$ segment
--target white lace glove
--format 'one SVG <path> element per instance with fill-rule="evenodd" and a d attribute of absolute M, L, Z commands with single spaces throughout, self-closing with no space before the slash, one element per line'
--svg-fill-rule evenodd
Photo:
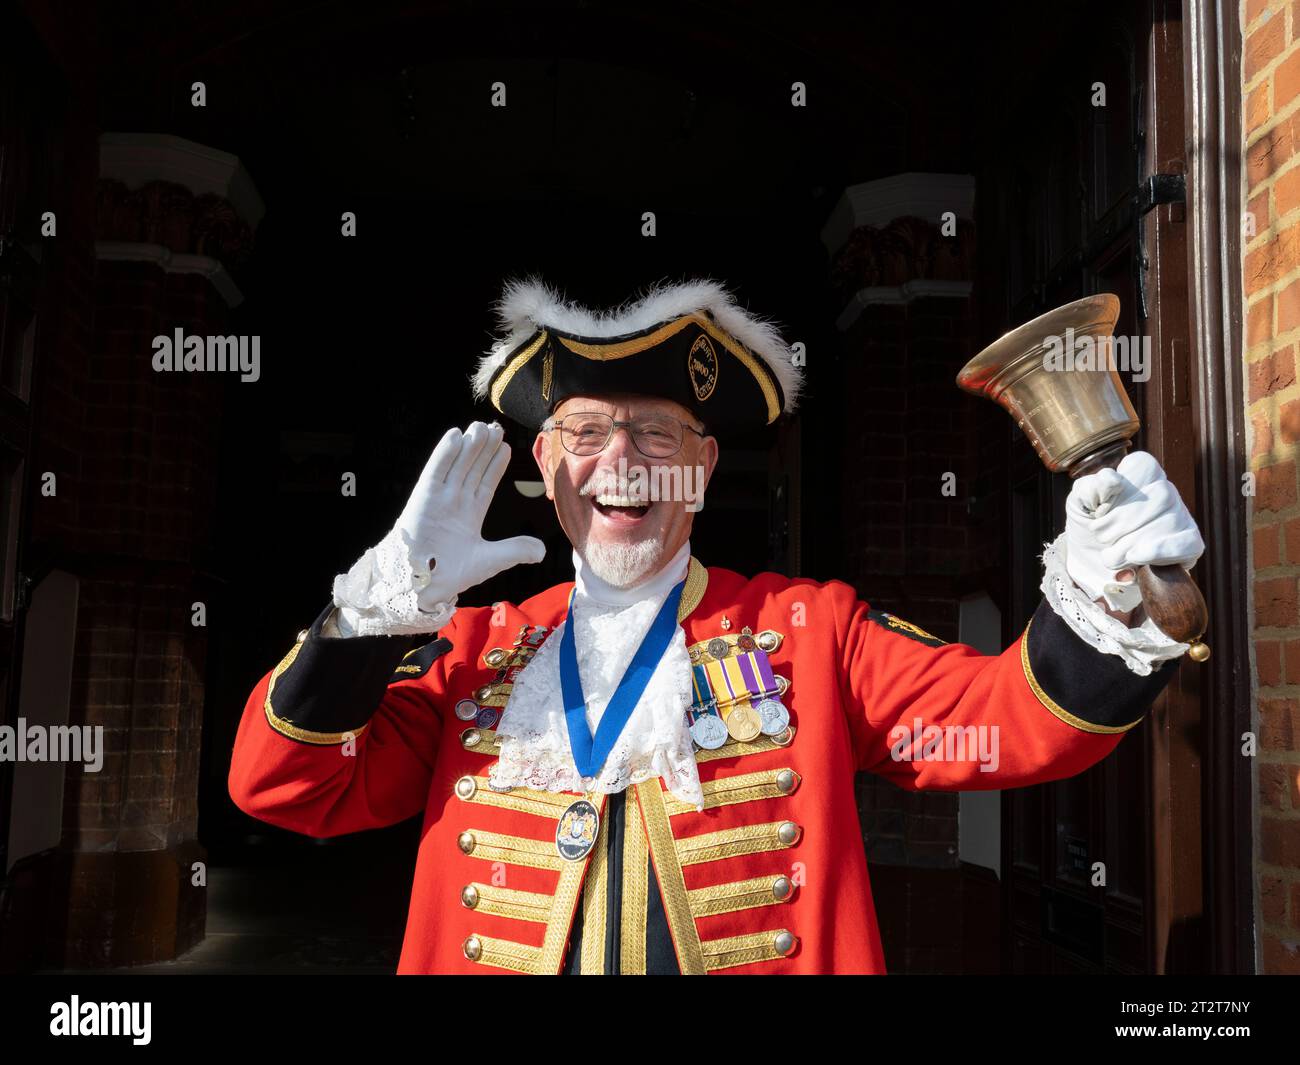
<path fill-rule="evenodd" d="M 434 633 L 451 619 L 458 594 L 521 562 L 540 562 L 546 553 L 543 543 L 534 537 L 519 536 L 497 541 L 484 541 L 481 534 L 483 519 L 510 458 L 501 425 L 473 422 L 464 433 L 450 428 L 435 448 L 393 530 L 346 573 L 336 577 L 333 590 L 339 636 Z"/>
<path fill-rule="evenodd" d="M 1142 603 L 1133 568 L 1142 565 L 1179 564 L 1190 569 L 1204 552 L 1204 543 L 1194 521 L 1173 484 L 1152 455 L 1138 450 L 1126 456 L 1115 469 L 1105 469 L 1077 478 L 1066 501 L 1066 565 L 1070 578 L 1092 599 L 1103 598 L 1111 610 L 1128 611 Z M 1128 570 L 1125 581 L 1117 580 L 1118 573 Z"/>

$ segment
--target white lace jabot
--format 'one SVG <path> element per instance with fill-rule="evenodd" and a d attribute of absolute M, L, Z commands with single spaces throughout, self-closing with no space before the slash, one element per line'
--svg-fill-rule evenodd
<path fill-rule="evenodd" d="M 489 774 L 490 783 L 496 787 L 521 786 L 554 791 L 620 792 L 636 783 L 659 776 L 674 796 L 703 810 L 703 797 L 686 712 L 692 700 L 690 659 L 680 624 L 598 776 L 581 777 L 571 754 L 559 670 L 559 650 L 565 622 L 561 622 L 548 636 L 527 666 L 518 675 L 497 727 L 502 753 Z M 658 573 L 628 590 L 611 586 L 592 573 L 575 550 L 574 636 L 589 729 L 594 734 L 612 694 L 671 589 L 686 576 L 690 556 L 689 541 Z"/>

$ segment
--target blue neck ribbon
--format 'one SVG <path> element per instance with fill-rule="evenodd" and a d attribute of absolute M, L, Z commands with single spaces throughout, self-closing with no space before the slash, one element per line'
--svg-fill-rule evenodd
<path fill-rule="evenodd" d="M 593 738 L 587 722 L 586 708 L 577 661 L 573 613 L 573 593 L 571 593 L 560 648 L 560 671 L 567 728 L 571 749 L 578 771 L 585 777 L 594 777 L 601 769 L 631 716 L 657 665 L 670 643 L 677 628 L 676 614 L 685 583 L 684 579 L 670 591 L 608 703 Z"/>

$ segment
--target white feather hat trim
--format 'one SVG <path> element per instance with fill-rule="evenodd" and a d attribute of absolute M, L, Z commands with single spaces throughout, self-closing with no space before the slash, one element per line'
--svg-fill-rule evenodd
<path fill-rule="evenodd" d="M 739 305 L 723 284 L 706 278 L 677 283 L 658 282 L 648 287 L 644 294 L 610 310 L 594 311 L 570 301 L 535 275 L 528 278 L 508 280 L 496 307 L 500 337 L 480 360 L 472 379 L 475 398 L 487 397 L 492 376 L 503 364 L 510 353 L 541 328 L 584 337 L 605 339 L 643 331 L 658 324 L 706 310 L 717 324 L 761 359 L 782 387 L 785 414 L 796 409 L 803 375 L 773 322 L 757 317 Z"/>

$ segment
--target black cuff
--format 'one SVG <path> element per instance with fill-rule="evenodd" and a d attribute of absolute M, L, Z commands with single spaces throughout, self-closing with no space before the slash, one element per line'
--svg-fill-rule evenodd
<path fill-rule="evenodd" d="M 322 745 L 340 744 L 363 729 L 380 704 L 388 684 L 423 676 L 437 658 L 453 648 L 449 640 L 439 637 L 429 642 L 426 635 L 332 638 L 321 635 L 322 626 L 334 608 L 332 604 L 326 607 L 272 674 L 264 708 L 269 724 L 284 735 L 301 742 Z"/>
<path fill-rule="evenodd" d="M 1043 704 L 1064 721 L 1085 731 L 1103 733 L 1123 732 L 1138 724 L 1178 669 L 1178 659 L 1167 661 L 1143 677 L 1130 670 L 1119 656 L 1103 652 L 1085 643 L 1044 600 L 1038 607 L 1022 640 L 1022 665 L 1029 684 Z"/>

